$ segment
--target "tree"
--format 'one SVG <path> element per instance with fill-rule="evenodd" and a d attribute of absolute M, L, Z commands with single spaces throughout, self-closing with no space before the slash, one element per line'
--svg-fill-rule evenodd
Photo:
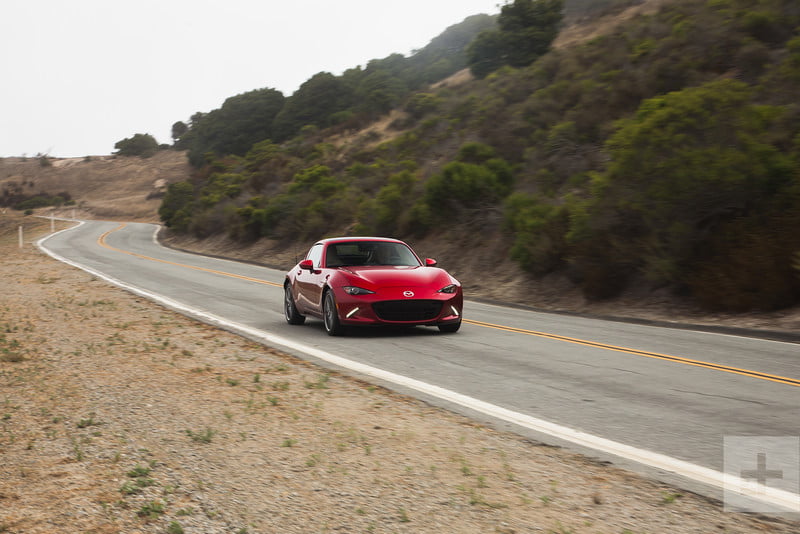
<path fill-rule="evenodd" d="M 173 140 L 173 144 L 177 146 L 182 136 L 183 136 L 188 132 L 189 128 L 185 123 L 181 121 L 176 121 L 172 126 L 172 132 L 171 136 Z"/>
<path fill-rule="evenodd" d="M 140 134 L 136 133 L 133 137 L 124 139 L 118 142 L 113 146 L 117 150 L 116 154 L 123 156 L 134 156 L 149 157 L 156 153 L 159 149 L 159 145 L 155 138 L 149 134 Z"/>
<path fill-rule="evenodd" d="M 522 67 L 531 64 L 548 50 L 552 42 L 557 36 L 562 18 L 563 0 L 517 0 L 502 7 L 498 20 L 501 31 L 507 35 L 507 56 L 508 64 L 514 67 Z"/>
<path fill-rule="evenodd" d="M 507 42 L 507 38 L 504 33 L 498 30 L 488 30 L 479 34 L 467 49 L 468 61 L 472 74 L 478 78 L 483 78 L 507 64 L 507 59 L 506 52 L 509 46 Z"/>
<path fill-rule="evenodd" d="M 498 19 L 499 29 L 482 31 L 470 45 L 467 51 L 468 61 L 471 70 L 476 77 L 484 77 L 502 66 L 523 67 L 529 65 L 549 50 L 550 45 L 557 35 L 562 18 L 563 0 L 515 0 L 502 7 Z"/>
<path fill-rule="evenodd" d="M 353 97 L 352 90 L 339 78 L 328 72 L 320 72 L 304 83 L 300 87 L 286 102 L 284 107 L 275 119 L 275 141 L 282 141 L 290 138 L 297 134 L 304 126 L 312 125 L 322 128 L 332 125 L 332 116 L 336 113 L 349 108 L 353 103 Z"/>
<path fill-rule="evenodd" d="M 408 92 L 408 88 L 400 78 L 394 75 L 391 70 L 385 68 L 367 69 L 368 74 L 363 79 L 358 89 L 357 94 L 359 103 L 356 109 L 372 117 L 376 117 L 387 113 L 400 102 L 401 98 Z"/>
<path fill-rule="evenodd" d="M 274 89 L 266 88 L 251 91 L 226 99 L 222 107 L 205 114 L 198 113 L 192 116 L 190 131 L 182 138 L 187 140 L 190 162 L 197 167 L 206 162 L 205 155 L 210 152 L 218 155 L 231 155 L 244 156 L 255 143 L 274 137 L 274 120 L 284 105 L 285 99 L 282 93 Z"/>

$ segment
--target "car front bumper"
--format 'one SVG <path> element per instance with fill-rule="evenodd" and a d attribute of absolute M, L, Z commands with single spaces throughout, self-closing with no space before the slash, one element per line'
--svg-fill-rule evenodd
<path fill-rule="evenodd" d="M 425 292 L 417 289 L 409 290 L 414 293 L 412 297 L 406 296 L 408 290 L 390 289 L 373 294 L 363 295 L 349 295 L 341 289 L 334 289 L 339 317 L 342 324 L 349 325 L 436 325 L 460 322 L 463 308 L 463 294 L 460 288 L 454 293 Z"/>

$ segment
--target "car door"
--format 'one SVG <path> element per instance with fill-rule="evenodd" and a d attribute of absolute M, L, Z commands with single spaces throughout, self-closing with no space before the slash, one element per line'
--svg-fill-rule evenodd
<path fill-rule="evenodd" d="M 323 276 L 321 266 L 324 247 L 322 243 L 317 243 L 311 249 L 305 259 L 313 261 L 313 270 L 301 269 L 297 267 L 295 281 L 297 293 L 297 301 L 298 309 L 302 312 L 321 313 L 321 304 L 322 284 Z"/>

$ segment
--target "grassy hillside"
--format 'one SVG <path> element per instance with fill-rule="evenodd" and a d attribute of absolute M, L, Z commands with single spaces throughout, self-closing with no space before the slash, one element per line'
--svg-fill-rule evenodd
<path fill-rule="evenodd" d="M 44 158 L 0 158 L 0 210 L 19 208 L 25 209 L 43 207 L 47 211 L 55 209 L 62 215 L 92 218 L 123 218 L 127 220 L 156 221 L 158 208 L 168 184 L 186 179 L 191 172 L 184 152 L 161 151 L 150 158 L 113 156 L 101 157 L 56 159 Z"/>
<path fill-rule="evenodd" d="M 796 101 L 800 70 L 800 9 L 790 0 L 677 0 L 623 22 L 611 32 L 582 44 L 552 50 L 527 68 L 503 68 L 483 79 L 456 84 L 440 84 L 409 94 L 393 112 L 387 130 L 349 130 L 343 126 L 305 129 L 280 145 L 266 139 L 252 146 L 244 156 L 211 157 L 192 180 L 172 186 L 161 209 L 161 217 L 172 229 L 202 237 L 223 233 L 242 242 L 266 238 L 303 242 L 340 233 L 379 234 L 418 239 L 435 235 L 469 248 L 477 235 L 505 244 L 505 252 L 534 277 L 560 272 L 592 299 L 612 298 L 636 282 L 688 295 L 708 308 L 724 310 L 777 309 L 799 302 L 800 207 L 800 109 Z"/>
<path fill-rule="evenodd" d="M 584 44 L 552 50 L 528 68 L 503 68 L 484 79 L 416 91 L 403 101 L 389 127 L 395 135 L 385 142 L 376 131 L 349 137 L 341 127 L 306 129 L 286 143 L 259 142 L 243 157 L 217 157 L 188 182 L 174 186 L 161 209 L 162 218 L 176 230 L 204 237 L 223 232 L 245 242 L 260 238 L 307 241 L 326 235 L 353 232 L 420 238 L 434 233 L 468 246 L 476 232 L 507 243 L 507 253 L 533 276 L 562 272 L 590 298 L 610 298 L 638 281 L 690 295 L 708 308 L 725 310 L 776 309 L 799 302 L 800 280 L 796 266 L 800 245 L 794 229 L 800 221 L 798 110 L 794 97 L 800 76 L 799 14 L 795 3 L 781 0 L 721 0 L 705 3 L 678 1 L 666 3 L 656 12 L 633 17 L 611 32 Z"/>

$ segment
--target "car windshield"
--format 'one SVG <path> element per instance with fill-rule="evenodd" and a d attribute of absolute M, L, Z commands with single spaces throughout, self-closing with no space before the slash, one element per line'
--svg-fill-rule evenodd
<path fill-rule="evenodd" d="M 421 266 L 420 262 L 408 247 L 402 243 L 367 241 L 353 242 L 333 243 L 328 245 L 326 255 L 326 266 L 332 268 L 346 266 Z"/>

